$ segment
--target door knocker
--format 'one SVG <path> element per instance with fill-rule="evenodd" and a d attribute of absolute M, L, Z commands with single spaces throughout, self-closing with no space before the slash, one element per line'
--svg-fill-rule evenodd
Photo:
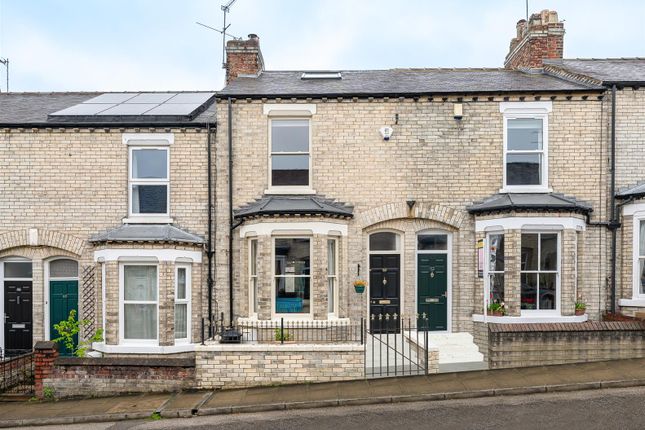
<path fill-rule="evenodd" d="M 430 272 L 430 278 L 434 278 L 435 277 L 435 273 L 434 272 Z"/>
<path fill-rule="evenodd" d="M 383 279 L 383 283 L 382 281 L 383 285 L 385 285 L 387 284 L 387 279 Z"/>

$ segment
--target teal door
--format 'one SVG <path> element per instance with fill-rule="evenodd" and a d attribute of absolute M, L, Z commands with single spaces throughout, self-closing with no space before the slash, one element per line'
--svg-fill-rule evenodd
<path fill-rule="evenodd" d="M 418 254 L 417 278 L 418 292 L 417 302 L 419 315 L 426 314 L 428 319 L 427 330 L 447 330 L 447 308 L 448 304 L 447 295 L 448 274 L 447 271 L 447 254 Z M 420 320 L 419 326 L 423 329 L 423 324 Z"/>
<path fill-rule="evenodd" d="M 50 281 L 50 339 L 55 339 L 59 337 L 58 331 L 54 328 L 54 324 L 58 324 L 61 321 L 67 319 L 71 310 L 76 310 L 78 319 L 78 280 L 66 280 L 64 281 Z M 63 344 L 59 343 L 59 347 L 60 355 L 72 355 Z M 76 335 L 74 343 L 78 343 L 78 339 Z"/>

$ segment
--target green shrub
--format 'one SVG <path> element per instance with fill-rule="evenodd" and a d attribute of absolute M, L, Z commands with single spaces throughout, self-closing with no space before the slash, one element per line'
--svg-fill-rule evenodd
<path fill-rule="evenodd" d="M 90 321 L 86 319 L 79 321 L 76 317 L 76 310 L 71 310 L 67 320 L 61 320 L 58 324 L 54 324 L 54 329 L 58 332 L 59 336 L 54 341 L 65 346 L 72 354 L 78 357 L 84 357 L 88 349 L 90 349 L 93 342 L 99 342 L 103 340 L 103 330 L 101 329 L 96 330 L 95 332 L 89 339 L 82 341 L 77 345 L 74 338 L 77 336 L 81 329 L 89 325 Z"/>

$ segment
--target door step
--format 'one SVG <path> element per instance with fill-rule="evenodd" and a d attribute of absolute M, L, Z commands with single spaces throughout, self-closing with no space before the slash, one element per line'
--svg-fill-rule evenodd
<path fill-rule="evenodd" d="M 428 332 L 428 347 L 433 348 L 437 348 L 439 352 L 439 359 L 440 371 L 442 365 L 461 364 L 472 363 L 472 366 L 476 366 L 476 363 L 484 363 L 484 356 L 479 351 L 478 347 L 474 343 L 472 335 L 468 333 L 436 333 Z M 417 332 L 405 332 L 405 336 L 416 342 L 417 338 Z M 425 340 L 424 332 L 419 332 L 418 337 L 419 343 L 423 344 Z"/>

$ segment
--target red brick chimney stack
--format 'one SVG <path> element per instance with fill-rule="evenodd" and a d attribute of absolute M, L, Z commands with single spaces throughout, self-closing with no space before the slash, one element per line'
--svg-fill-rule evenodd
<path fill-rule="evenodd" d="M 542 68 L 542 59 L 563 59 L 564 24 L 558 20 L 558 15 L 556 11 L 544 10 L 539 13 L 532 14 L 527 23 L 524 19 L 518 21 L 516 27 L 517 33 L 516 37 L 511 40 L 509 51 L 504 63 L 505 68 L 509 69 L 528 68 Z"/>
<path fill-rule="evenodd" d="M 228 84 L 240 75 L 259 75 L 264 69 L 264 63 L 259 44 L 259 37 L 255 34 L 249 34 L 247 40 L 229 40 L 226 45 L 226 84 Z"/>

